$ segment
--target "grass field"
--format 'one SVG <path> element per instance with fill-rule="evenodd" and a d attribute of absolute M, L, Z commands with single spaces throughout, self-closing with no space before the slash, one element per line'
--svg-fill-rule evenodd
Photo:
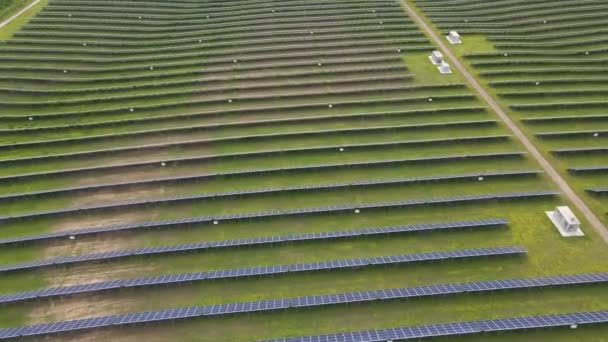
<path fill-rule="evenodd" d="M 523 147 L 457 72 L 442 76 L 426 57 L 435 47 L 397 3 L 390 0 L 221 2 L 138 0 L 121 2 L 70 0 L 47 0 L 0 32 L 0 183 L 0 265 L 10 265 L 58 257 L 150 247 L 378 227 L 500 218 L 508 220 L 506 227 L 367 236 L 166 253 L 1 272 L 0 294 L 140 277 L 357 258 L 516 245 L 527 248 L 526 256 L 502 256 L 269 275 L 92 292 L 4 304 L 0 311 L 0 328 L 173 308 L 425 285 L 600 272 L 608 272 L 606 243 L 583 221 L 584 238 L 563 239 L 543 212 L 568 202 L 562 195 L 367 209 L 356 212 L 307 213 L 246 219 L 218 219 L 218 223 L 180 224 L 78 235 L 76 229 L 140 224 L 145 222 L 337 206 L 558 189 L 542 172 L 514 176 L 508 172 L 539 171 L 541 167 L 525 153 Z M 108 328 L 42 337 L 45 341 L 243 341 L 433 323 L 600 310 L 605 310 L 608 297 L 605 284 L 480 293 L 282 310 Z M 536 57 L 519 56 L 499 44 L 516 33 L 489 34 L 484 27 L 450 23 L 451 15 L 433 12 L 433 5 L 453 2 L 437 0 L 418 2 L 418 10 L 440 30 L 454 27 L 462 31 L 465 44 L 454 49 L 527 133 L 605 129 L 603 119 L 526 123 L 521 119 L 568 115 L 600 115 L 606 107 L 516 109 L 521 104 L 604 101 L 601 80 L 594 88 L 572 81 L 544 85 L 559 66 L 550 65 L 539 86 L 516 83 L 533 80 L 518 63 Z M 584 135 L 533 139 L 605 223 L 608 198 L 586 196 L 586 188 L 606 185 L 604 174 L 569 175 L 567 167 L 606 164 L 605 153 L 553 156 L 551 149 L 602 146 L 606 135 L 590 137 Z M 511 341 L 515 339 L 542 341 L 606 341 L 607 325 L 442 339 L 452 341 Z M 7 244 L 7 239 L 73 231 L 77 236 Z M 578 95 L 504 95 L 518 91 L 596 90 Z M 475 64 L 502 60 L 503 51 L 514 54 L 504 66 Z M 437 181 L 391 181 L 433 176 L 454 177 Z M 560 49 L 536 47 L 530 53 L 563 53 Z M 134 202 L 110 209 L 103 206 L 126 201 Z M 522 28 L 534 30 L 544 24 L 523 24 Z M 349 187 L 329 188 L 325 185 L 349 183 Z M 192 200 L 176 200 L 175 196 L 199 196 Z M 516 25 L 521 20 L 516 17 L 503 23 Z M 512 81 L 514 85 L 496 86 L 498 81 Z M 586 23 L 586 17 L 566 21 Z M 373 181 L 379 184 L 363 186 L 360 182 Z M 589 11 L 605 12 L 589 4 Z M 550 1 L 534 1 L 541 7 Z M 460 14 L 456 4 L 449 9 Z"/>

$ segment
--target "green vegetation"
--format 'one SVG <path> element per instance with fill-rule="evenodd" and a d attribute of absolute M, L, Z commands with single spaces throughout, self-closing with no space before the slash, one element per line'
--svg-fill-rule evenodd
<path fill-rule="evenodd" d="M 546 175 L 508 176 L 319 190 L 319 186 L 336 183 L 540 169 L 530 156 L 460 158 L 433 162 L 414 159 L 523 151 L 522 147 L 457 72 L 442 76 L 427 58 L 434 47 L 397 3 L 378 4 L 362 0 L 347 3 L 283 1 L 272 5 L 239 1 L 227 3 L 146 1 L 146 7 L 127 2 L 47 0 L 0 32 L 0 107 L 0 195 L 14 198 L 0 200 L 0 217 L 122 202 L 258 189 L 312 186 L 316 189 L 135 205 L 1 221 L 0 239 L 77 229 L 152 221 L 340 205 L 556 189 Z M 180 286 L 144 287 L 9 304 L 0 309 L 0 328 L 148 310 L 422 285 L 608 271 L 608 249 L 587 222 L 583 222 L 585 238 L 562 239 L 543 212 L 568 201 L 559 196 L 363 210 L 359 213 L 312 214 L 144 229 L 0 246 L 0 264 L 13 264 L 48 258 L 145 247 L 412 224 L 495 218 L 508 219 L 508 227 L 325 240 L 136 257 L 2 273 L 0 294 L 117 279 L 214 270 L 485 247 L 520 245 L 529 250 L 525 257 L 500 257 L 327 271 L 197 282 Z M 179 341 L 236 341 L 443 322 L 607 309 L 605 284 L 451 296 L 249 314 L 51 336 L 48 340 Z M 572 81 L 555 82 L 557 69 L 569 66 L 548 64 L 538 77 L 546 84 L 535 85 L 526 54 L 504 57 L 499 33 L 488 33 L 495 21 L 487 21 L 487 28 L 453 23 L 427 11 L 444 0 L 423 1 L 417 10 L 440 29 L 462 27 L 464 44 L 453 48 L 515 119 L 604 113 L 603 107 L 559 109 L 517 110 L 510 105 L 600 101 L 604 94 L 500 96 L 512 92 L 600 89 Z M 579 192 L 606 181 L 603 174 L 572 176 L 565 171 L 569 166 L 607 164 L 603 154 L 554 157 L 549 150 L 566 147 L 603 146 L 604 136 L 533 139 Z M 606 326 L 485 336 L 483 341 L 520 339 L 604 341 Z M 606 119 L 520 123 L 527 133 L 606 129 Z M 599 216 L 605 210 L 608 199 L 584 197 Z M 535 38 L 543 24 L 529 23 L 521 41 Z M 565 22 L 586 24 L 584 5 Z M 520 16 L 511 13 L 504 22 L 515 25 L 536 15 Z M 363 166 L 356 163 L 402 160 L 410 161 Z M 308 170 L 294 168 L 331 164 L 345 165 Z M 537 1 L 538 8 L 554 8 L 551 1 Z M 268 170 L 254 174 L 233 174 L 244 170 Z M 483 337 L 467 337 L 449 340 L 476 341 Z M 508 8 L 501 0 L 495 7 L 499 12 Z M 497 66 L 478 63 L 504 61 Z M 554 48 L 537 46 L 549 53 Z"/>

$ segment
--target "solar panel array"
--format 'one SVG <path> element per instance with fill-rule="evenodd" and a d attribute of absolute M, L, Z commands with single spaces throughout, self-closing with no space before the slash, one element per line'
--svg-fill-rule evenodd
<path fill-rule="evenodd" d="M 4 265 L 0 266 L 0 272 L 4 272 L 28 270 L 45 267 L 89 262 L 110 260 L 129 256 L 157 254 L 169 251 L 174 252 L 178 252 L 174 246 L 154 248 L 156 247 L 88 254 L 76 256 L 65 256 L 22 263 Z M 399 262 L 400 263 L 427 260 L 433 260 L 447 258 L 472 257 L 477 256 L 492 255 L 496 253 L 508 254 L 515 253 L 525 253 L 524 249 L 519 247 L 487 248 L 456 251 L 425 253 L 420 253 L 409 255 L 392 256 L 387 258 L 387 263 Z M 292 271 L 298 271 L 305 270 L 299 268 L 306 268 L 312 270 L 323 268 L 337 268 L 342 265 L 342 261 L 338 260 L 339 265 L 335 266 L 333 261 L 297 265 Z M 202 243 L 198 245 L 186 245 L 186 249 L 181 249 L 178 251 L 188 251 L 197 250 L 199 245 L 203 248 L 206 248 L 208 243 Z M 213 271 L 225 274 L 230 274 L 233 272 L 249 272 L 250 268 L 242 268 L 244 269 Z M 352 259 L 359 260 L 364 266 L 368 261 L 372 264 L 377 264 L 378 260 L 374 259 L 373 262 L 366 259 Z M 231 243 L 229 239 L 227 243 Z"/>
<path fill-rule="evenodd" d="M 307 99 L 315 96 L 324 95 L 355 95 L 372 91 L 383 91 L 387 92 L 396 91 L 406 91 L 412 88 L 410 85 L 380 85 L 372 86 L 366 89 L 337 89 L 327 90 L 323 89 L 319 91 L 318 89 L 306 91 L 302 91 L 282 94 L 237 96 L 233 97 L 233 101 L 244 103 L 261 100 L 292 99 Z M 186 101 L 180 102 L 180 104 L 197 105 L 220 104 L 226 103 L 226 96 L 221 97 L 215 97 Z M 126 101 L 136 99 L 140 100 L 145 97 L 152 97 L 160 95 L 162 96 L 171 95 L 171 93 L 163 94 L 150 94 L 147 96 L 127 96 L 103 98 L 110 101 L 121 100 Z M 161 109 L 174 106 L 174 104 L 161 104 L 157 105 L 151 105 L 139 106 L 140 109 L 154 108 Z M 70 101 L 60 101 L 66 104 L 91 104 L 85 100 L 72 100 Z M 55 101 L 47 102 L 32 102 L 32 107 L 58 103 Z M 464 94 L 462 95 L 445 95 L 441 97 L 454 98 L 464 97 L 469 99 L 472 95 Z M 108 110 L 92 110 L 88 113 L 98 112 L 99 114 L 108 112 Z M 205 91 L 188 91 L 188 93 L 195 94 L 200 94 Z M 417 98 L 406 98 L 401 99 L 405 102 L 409 100 L 417 101 Z M 12 105 L 10 101 L 4 101 L 3 104 Z M 84 112 L 70 112 L 77 115 Z M 63 114 L 70 115 L 69 113 L 61 113 Z M 381 41 L 376 42 L 381 44 Z M 114 112 L 117 110 L 110 110 Z"/>
<path fill-rule="evenodd" d="M 272 172 L 305 171 L 310 171 L 344 167 L 381 166 L 402 163 L 431 162 L 445 162 L 455 160 L 485 158 L 497 158 L 520 157 L 525 153 L 522 152 L 505 152 L 501 153 L 471 154 L 445 156 L 404 159 L 400 159 L 364 162 L 329 164 L 323 164 L 285 168 L 264 169 L 235 171 L 229 172 L 204 174 L 187 177 L 178 177 L 170 179 L 172 180 L 197 179 L 202 179 L 221 176 L 232 176 L 253 175 Z M 46 171 L 34 173 L 4 176 L 0 177 L 0 181 L 23 179 L 34 177 L 66 175 L 74 173 L 96 171 L 100 171 L 123 167 L 134 167 L 134 164 L 117 164 L 110 166 L 103 166 L 91 168 L 80 168 L 52 171 Z M 142 181 L 138 184 L 149 184 L 155 181 Z M 163 160 L 157 160 L 154 165 L 162 165 Z M 184 162 L 186 159 L 181 159 L 176 161 Z"/>
<path fill-rule="evenodd" d="M 608 193 L 608 187 L 596 187 L 594 188 L 590 188 L 586 190 L 589 192 L 595 194 L 604 194 Z"/>
<path fill-rule="evenodd" d="M 277 210 L 249 213 L 199 217 L 137 223 L 112 225 L 103 227 L 95 227 L 70 230 L 27 236 L 7 238 L 0 240 L 0 244 L 35 241 L 64 237 L 71 237 L 109 232 L 123 231 L 150 228 L 157 228 L 193 224 L 201 224 L 226 221 L 260 218 L 268 218 L 297 215 L 319 214 L 343 212 L 366 209 L 391 208 L 438 204 L 450 204 L 497 200 L 512 200 L 522 198 L 529 198 L 555 196 L 560 192 L 549 190 L 505 193 L 474 195 L 466 195 L 451 197 L 442 197 L 426 199 L 412 199 L 399 201 L 342 205 L 286 210 Z"/>
<path fill-rule="evenodd" d="M 418 103 L 427 101 L 429 97 L 394 97 L 390 98 L 368 100 L 342 101 L 334 103 L 335 107 L 347 107 L 360 105 L 363 106 L 373 104 L 378 104 Z M 82 118 L 95 115 L 118 114 L 123 114 L 128 112 L 129 107 L 126 108 L 95 110 L 55 113 L 51 113 L 39 115 L 31 115 L 34 119 L 43 118 L 51 118 L 55 119 L 62 118 Z M 328 102 L 319 103 L 273 106 L 263 106 L 248 108 L 245 110 L 249 113 L 274 111 L 281 110 L 293 110 L 302 109 L 317 110 L 326 109 Z M 187 117 L 200 116 L 210 116 L 224 114 L 229 115 L 235 113 L 242 113 L 245 109 L 238 109 L 236 110 L 228 110 L 203 112 L 196 114 L 188 114 Z M 474 96 L 469 94 L 463 94 L 461 95 L 443 95 L 433 96 L 434 100 L 442 101 L 457 100 L 474 99 Z M 165 108 L 171 108 L 175 104 L 161 104 L 157 105 L 141 106 L 132 107 L 136 110 L 161 110 Z M 8 119 L 13 118 L 23 118 L 23 116 L 17 115 L 0 115 L 0 119 L 4 118 Z M 193 105 L 203 103 L 198 101 L 179 102 L 184 105 Z M 126 68 L 103 68 L 108 71 L 116 71 L 123 70 Z M 163 118 L 179 118 L 184 116 L 178 115 L 167 115 Z M 290 53 L 289 56 L 292 57 L 296 54 Z M 27 68 L 31 71 L 35 68 Z M 393 48 L 388 51 L 394 52 Z M 77 71 L 73 67 L 72 71 Z"/>
<path fill-rule="evenodd" d="M 201 281 L 206 279 L 233 278 L 265 275 L 304 271 L 325 270 L 333 268 L 337 269 L 347 267 L 355 267 L 371 265 L 380 260 L 387 260 L 396 264 L 403 263 L 406 257 L 402 256 L 393 256 L 391 257 L 380 257 L 383 259 L 359 259 L 337 260 L 307 264 L 285 265 L 261 266 L 227 270 L 219 270 L 207 272 L 201 272 L 144 277 L 122 280 L 115 280 L 78 285 L 20 292 L 16 293 L 0 295 L 0 304 L 4 304 L 18 302 L 28 300 L 54 297 L 82 293 L 89 293 L 108 290 L 118 289 L 126 287 L 138 287 L 164 285 L 196 281 Z M 425 256 L 438 258 L 441 255 L 425 255 Z"/>
<path fill-rule="evenodd" d="M 293 118 L 280 118 L 269 120 L 240 121 L 232 123 L 210 124 L 206 126 L 210 129 L 248 126 L 306 122 L 316 122 L 324 120 L 328 120 L 358 118 L 364 119 L 371 116 L 375 118 L 387 116 L 393 117 L 400 115 L 425 115 L 459 113 L 465 112 L 470 113 L 474 113 L 483 112 L 486 108 L 477 106 L 467 106 L 465 107 L 455 107 L 445 108 L 390 111 L 359 113 L 310 116 L 297 117 Z M 41 132 L 61 130 L 67 128 L 95 128 L 134 123 L 162 120 L 167 120 L 162 116 L 152 116 L 154 117 L 132 118 L 121 119 L 106 121 L 84 122 L 65 125 L 60 124 L 48 126 L 14 128 L 10 130 L 0 129 L 0 133 L 13 132 Z M 112 133 L 99 136 L 105 138 L 119 138 L 123 136 L 127 133 Z M 76 79 L 58 79 L 52 80 L 58 82 L 76 82 L 83 79 L 87 81 L 86 77 Z M 202 113 L 184 113 L 177 116 L 186 119 L 198 115 Z M 397 65 L 389 66 L 392 68 L 403 69 L 403 65 L 401 59 L 396 59 Z M 135 135 L 140 134 L 146 134 L 153 131 L 135 131 L 127 134 Z M 152 132 L 161 133 L 170 128 L 158 129 Z M 383 67 L 376 66 L 374 69 L 380 71 Z M 189 127 L 180 127 L 186 131 Z M 180 73 L 172 73 L 172 75 L 180 75 Z M 361 67 L 364 71 L 369 68 Z M 131 79 L 140 78 L 132 76 Z M 190 72 L 189 75 L 196 72 Z"/>
<path fill-rule="evenodd" d="M 141 205 L 171 203 L 183 201 L 190 201 L 204 199 L 214 199 L 226 197 L 237 197 L 253 195 L 266 195 L 278 193 L 297 191 L 313 191 L 330 190 L 359 187 L 397 185 L 402 184 L 428 182 L 453 181 L 458 180 L 498 177 L 512 177 L 538 174 L 543 171 L 508 171 L 506 172 L 501 172 L 453 175 L 402 178 L 398 179 L 382 180 L 365 180 L 347 183 L 339 183 L 315 185 L 307 185 L 278 188 L 270 188 L 199 194 L 167 197 L 151 199 L 135 200 L 75 207 L 63 209 L 37 212 L 8 216 L 0 216 L 0 222 L 4 221 L 74 213 L 92 210 L 111 209 Z M 15 199 L 17 195 L 9 195 L 1 198 L 6 198 Z"/>
<path fill-rule="evenodd" d="M 290 137 L 295 136 L 295 137 L 311 135 L 340 133 L 381 131 L 388 130 L 427 128 L 446 126 L 491 125 L 496 124 L 496 120 L 480 120 L 476 121 L 447 122 L 407 125 L 374 126 L 359 128 L 346 128 L 334 130 L 323 130 L 273 133 L 212 138 L 200 140 L 188 140 L 181 142 L 175 142 L 148 144 L 139 146 L 116 148 L 65 154 L 65 156 L 86 155 L 104 152 L 109 153 L 123 151 L 132 151 L 153 148 L 177 146 L 202 143 L 245 140 L 276 138 L 285 136 Z M 81 141 L 94 140 L 124 136 L 129 137 L 144 134 L 149 134 L 162 132 L 181 131 L 193 131 L 199 129 L 208 130 L 212 128 L 219 128 L 224 126 L 220 124 L 216 124 L 212 126 L 207 125 L 201 126 L 192 126 L 185 128 L 166 128 L 158 130 L 148 131 L 141 131 L 134 134 L 130 133 L 100 135 L 35 141 L 14 143 L 10 144 L 0 145 L 0 149 L 6 149 L 22 147 L 35 147 L 39 145 L 62 144 Z M 463 88 L 463 84 L 446 84 L 448 85 L 426 86 L 411 86 L 399 87 L 403 89 L 448 88 Z M 47 155 L 40 158 L 57 158 L 63 155 Z M 389 76 L 392 78 L 396 77 L 400 78 L 403 76 Z M 39 157 L 33 157 L 33 161 Z M 25 158 L 22 160 L 27 160 L 30 158 Z"/>
<path fill-rule="evenodd" d="M 574 174 L 581 173 L 582 173 L 603 172 L 608 171 L 608 166 L 591 166 L 587 167 L 577 167 L 569 168 L 568 171 Z"/>
<path fill-rule="evenodd" d="M 0 150 L 10 151 L 0 163 L 9 167 L 0 178 L 0 184 L 21 183 L 16 191 L 34 191 L 0 195 L 0 201 L 50 200 L 60 193 L 86 197 L 90 191 L 132 186 L 145 187 L 184 181 L 206 181 L 215 177 L 282 176 L 289 172 L 310 172 L 367 167 L 369 172 L 399 165 L 425 166 L 415 171 L 421 174 L 434 163 L 465 164 L 467 172 L 488 161 L 521 159 L 525 152 L 503 152 L 370 161 L 344 162 L 336 152 L 367 151 L 401 147 L 429 149 L 431 156 L 439 145 L 488 145 L 480 151 L 507 150 L 508 135 L 459 137 L 465 128 L 499 128 L 496 120 L 476 120 L 488 111 L 459 111 L 465 122 L 445 115 L 457 104 L 479 103 L 465 84 L 421 85 L 404 84 L 414 77 L 403 64 L 403 53 L 414 51 L 425 54 L 434 48 L 397 1 L 372 0 L 356 3 L 349 0 L 320 1 L 288 0 L 284 5 L 272 0 L 254 2 L 209 0 L 205 5 L 183 0 L 172 5 L 150 2 L 143 11 L 136 1 L 110 2 L 103 0 L 52 0 L 7 43 L 6 53 L 0 55 L 0 68 L 7 73 L 0 78 L 10 95 L 0 99 L 8 111 L 0 116 L 6 128 L 0 132 L 8 136 Z M 281 298 L 180 308 L 153 307 L 154 311 L 137 312 L 4 329 L 0 329 L 0 339 L 13 338 L 204 317 L 382 301 L 507 290 L 608 282 L 608 272 L 565 276 L 458 283 Z M 332 260 L 282 265 L 268 265 L 112 280 L 109 274 L 93 283 L 0 294 L 0 304 L 20 304 L 29 300 L 43 300 L 42 305 L 57 297 L 115 291 L 142 291 L 148 287 L 227 279 L 239 284 L 248 277 L 293 276 L 307 272 L 333 271 L 434 261 L 502 257 L 526 255 L 525 247 L 509 246 Z M 239 220 L 284 218 L 298 220 L 307 215 L 350 215 L 373 210 L 438 205 L 432 209 L 447 209 L 449 204 L 482 205 L 524 199 L 528 204 L 560 193 L 522 184 L 515 188 L 533 191 L 478 194 L 471 188 L 442 197 L 384 202 L 322 205 L 345 202 L 335 199 L 310 208 L 297 208 L 298 204 L 260 205 L 263 211 L 245 213 L 236 205 L 224 215 L 209 211 L 187 219 L 176 213 L 159 221 L 82 223 L 74 229 L 0 239 L 0 245 L 20 244 L 114 232 L 227 223 Z M 150 247 L 54 258 L 0 266 L 0 275 L 19 271 L 145 256 L 256 246 L 418 232 L 506 226 L 506 219 L 487 219 L 259 237 Z M 144 195 L 135 200 L 67 207 L 57 201 L 52 210 L 42 205 L 33 212 L 0 217 L 0 224 L 29 225 L 17 220 L 112 209 L 180 202 L 278 194 L 418 183 L 536 175 L 542 170 L 460 174 L 243 190 L 150 198 Z M 254 141 L 268 143 L 280 139 L 311 138 L 356 134 L 428 131 L 439 129 L 458 137 L 295 148 L 295 142 L 279 142 L 270 149 L 236 153 L 193 156 L 194 147 Z M 336 164 L 298 165 L 252 170 L 233 161 L 291 154 L 334 155 Z M 356 121 L 395 112 L 349 114 L 374 108 L 411 108 L 428 108 L 412 111 L 416 123 L 428 120 L 428 112 L 445 111 L 426 124 L 390 125 L 410 117 L 390 117 L 386 126 L 363 125 Z M 453 323 L 414 328 L 412 332 L 477 331 L 477 324 Z M 211 161 L 227 161 L 225 172 L 175 176 Z M 39 191 L 25 182 L 56 178 L 53 184 L 70 187 Z M 377 339 L 388 336 L 383 329 L 349 334 Z M 133 173 L 127 183 L 80 185 L 119 179 L 119 173 Z M 245 122 L 240 119 L 300 116 L 296 118 Z M 499 330 L 503 322 L 484 321 L 485 326 Z M 176 147 L 192 147 L 193 151 L 172 152 Z M 154 175 L 170 177 L 132 181 Z M 148 144 L 158 137 L 167 142 Z M 339 174 L 327 182 L 340 182 Z M 233 122 L 205 125 L 201 122 Z M 144 155 L 126 156 L 135 151 Z"/>
<path fill-rule="evenodd" d="M 348 133 L 367 133 L 398 130 L 404 130 L 446 127 L 478 126 L 495 125 L 495 120 L 481 120 L 479 121 L 467 121 L 409 125 L 400 125 L 360 128 L 355 128 L 297 132 L 263 134 L 255 135 L 214 138 L 166 143 L 162 143 L 88 151 L 27 157 L 0 160 L 0 164 L 8 164 L 20 162 L 27 162 L 66 158 L 89 157 L 101 154 L 115 154 L 121 152 L 133 152 L 148 149 L 156 149 L 175 147 L 184 147 L 207 144 L 256 140 L 257 139 L 271 139 L 285 137 L 305 137 L 311 135 Z M 202 161 L 240 156 L 253 156 L 264 155 L 281 152 L 281 150 L 271 150 L 273 151 L 252 152 L 194 157 L 166 160 L 169 163 L 189 161 Z M 157 164 L 161 161 L 147 161 L 120 165 L 119 167 L 131 167 Z M 332 146 L 323 146 L 316 148 L 301 148 L 294 151 L 308 151 L 329 150 L 336 147 Z M 369 143 L 371 144 L 352 145 L 353 148 L 361 148 L 385 145 L 382 143 Z M 403 141 L 395 143 L 385 143 L 389 145 L 397 145 L 416 144 L 417 142 Z M 0 145 L 0 149 L 19 147 L 12 145 Z M 422 144 L 435 142 L 431 140 L 418 142 Z M 95 170 L 97 167 L 90 167 L 89 170 Z M 475 140 L 473 137 L 467 140 Z"/>
<path fill-rule="evenodd" d="M 270 82 L 252 87 L 251 85 L 236 85 L 227 87 L 215 84 L 209 80 L 202 80 L 198 81 L 186 81 L 185 85 L 197 85 L 206 84 L 207 87 L 189 90 L 187 93 L 201 95 L 217 95 L 230 90 L 252 91 L 252 89 L 259 90 L 271 90 L 285 86 L 284 82 Z M 357 82 L 377 82 L 404 81 L 411 80 L 412 76 L 407 74 L 398 74 L 394 75 L 377 75 L 357 77 L 351 77 L 334 80 L 308 80 L 297 84 L 300 86 L 318 86 L 331 85 L 335 86 L 351 84 Z M 428 89 L 460 89 L 464 88 L 464 84 L 422 85 L 403 85 L 390 86 L 382 85 L 371 88 L 371 90 L 397 90 L 414 91 Z M 20 94 L 51 95 L 58 94 L 69 95 L 107 91 L 107 88 L 86 88 L 88 89 L 66 90 L 18 90 L 13 93 Z M 114 96 L 104 97 L 104 99 L 111 100 L 125 100 L 146 97 L 180 95 L 185 92 L 166 90 L 159 93 L 152 93 L 144 95 L 134 95 Z M 92 99 L 75 99 L 67 102 L 71 104 L 89 104 L 93 101 L 97 101 L 100 99 Z M 311 95 L 317 95 L 319 91 L 309 91 L 295 94 L 286 94 L 287 97 L 295 97 Z M 17 143 L 16 146 L 37 146 L 38 142 L 32 141 L 33 142 Z M 139 89 L 151 89 L 160 87 L 162 83 L 139 87 Z M 243 100 L 265 98 L 269 96 L 261 95 L 263 96 L 245 97 L 236 98 Z M 359 90 L 338 91 L 337 94 L 344 94 L 359 93 Z M 131 90 L 128 86 L 110 88 L 114 91 L 119 90 Z M 185 82 L 172 82 L 164 85 L 169 86 L 183 85 Z M 62 142 L 74 140 L 64 139 L 53 139 L 47 141 L 50 143 L 57 141 Z M 75 142 L 88 139 L 84 136 L 81 140 L 75 137 Z M 214 99 L 209 102 L 221 101 L 222 100 Z M 4 147 L 9 145 L 0 145 L 0 149 Z M 192 130 L 197 129 L 194 125 Z"/>
<path fill-rule="evenodd" d="M 604 153 L 608 152 L 608 147 L 589 147 L 587 148 L 571 148 L 555 149 L 551 151 L 552 153 L 557 154 L 568 154 L 589 153 Z"/>
<path fill-rule="evenodd" d="M 131 186 L 150 185 L 156 183 L 165 183 L 190 181 L 212 177 L 223 176 L 244 175 L 271 172 L 286 172 L 306 170 L 306 167 L 298 167 L 294 168 L 286 168 L 240 171 L 228 173 L 204 174 L 165 178 L 156 178 L 140 181 L 120 183 L 83 186 L 34 192 L 0 195 L 0 199 L 3 200 L 42 195 L 50 195 L 63 194 L 71 192 L 84 191 L 89 191 L 105 189 L 124 186 Z M 422 161 L 449 161 L 455 158 L 463 158 L 462 156 L 448 156 L 446 157 L 436 157 L 432 159 L 425 159 Z M 361 163 L 352 164 L 346 163 L 344 164 L 332 164 L 323 165 L 331 168 L 338 167 L 352 167 L 361 166 Z M 495 157 L 495 154 L 483 155 L 468 156 L 464 158 L 474 158 Z M 496 157 L 514 157 L 523 155 L 519 153 L 508 154 L 508 155 L 501 154 Z M 391 162 L 401 163 L 404 162 L 416 162 L 420 159 L 408 159 L 406 160 L 396 160 Z M 364 165 L 377 165 L 374 163 Z M 424 177 L 419 179 L 425 179 Z"/>
<path fill-rule="evenodd" d="M 541 138 L 550 138 L 571 137 L 584 137 L 586 136 L 591 137 L 595 137 L 604 135 L 608 134 L 608 131 L 604 130 L 598 130 L 594 131 L 574 131 L 554 132 L 536 133 L 535 135 Z"/>
<path fill-rule="evenodd" d="M 536 117 L 522 118 L 521 121 L 529 123 L 540 123 L 549 122 L 572 121 L 595 120 L 608 118 L 608 116 L 600 114 L 596 115 L 592 114 L 593 115 L 565 115 L 561 116 L 541 117 Z"/>
<path fill-rule="evenodd" d="M 410 288 L 401 288 L 299 297 L 288 299 L 273 299 L 250 302 L 233 303 L 181 308 L 134 313 L 20 327 L 0 330 L 0 339 L 40 335 L 105 327 L 183 319 L 205 316 L 213 316 L 308 307 L 400 299 L 453 294 L 557 286 L 603 283 L 608 281 L 608 273 L 598 273 L 536 278 L 486 281 L 470 283 L 425 286 Z M 517 325 L 527 321 L 519 317 L 518 319 L 480 321 L 475 323 L 488 329 L 472 329 L 471 332 L 492 331 L 503 331 L 516 329 Z M 576 321 L 569 320 L 570 324 L 584 324 L 604 322 L 608 321 L 608 311 L 605 311 L 600 321 L 596 316 L 585 313 L 578 314 Z M 440 324 L 420 328 L 398 328 L 404 331 L 433 332 L 451 332 Z M 535 318 L 532 322 L 545 322 L 544 324 L 536 327 L 555 326 L 546 322 L 557 322 L 565 325 L 564 320 Z M 279 339 L 273 341 L 316 341 L 315 336 L 306 336 L 297 338 Z M 343 341 L 335 338 L 339 335 L 322 335 L 328 337 L 319 341 Z M 399 335 L 408 338 L 430 337 L 439 335 Z M 377 330 L 381 334 L 395 329 Z M 463 323 L 448 323 L 455 326 Z M 358 332 L 342 334 L 362 334 Z M 360 339 L 354 341 L 366 341 Z"/>
<path fill-rule="evenodd" d="M 445 323 L 374 330 L 347 332 L 333 334 L 272 339 L 263 342 L 379 342 L 403 340 L 417 340 L 423 338 L 443 337 L 464 335 L 493 332 L 501 332 L 544 328 L 565 327 L 591 324 L 608 323 L 608 311 L 596 311 L 594 312 L 583 312 L 538 316 L 529 316 L 489 320 Z"/>

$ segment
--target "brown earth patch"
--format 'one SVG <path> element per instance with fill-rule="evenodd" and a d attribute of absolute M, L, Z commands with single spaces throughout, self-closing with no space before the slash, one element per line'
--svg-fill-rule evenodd
<path fill-rule="evenodd" d="M 118 262 L 98 263 L 92 263 L 69 267 L 63 269 L 59 268 L 51 269 L 44 273 L 49 287 L 66 286 L 98 282 L 115 279 L 123 279 L 136 277 L 143 274 L 149 274 L 157 268 L 153 263 L 135 262 Z"/>
<path fill-rule="evenodd" d="M 100 295 L 91 295 L 87 296 L 80 296 L 76 298 L 51 300 L 45 305 L 38 306 L 28 314 L 28 324 L 37 324 L 51 322 L 79 319 L 112 315 L 121 313 L 130 312 L 135 305 L 133 301 L 122 298 L 104 298 Z"/>

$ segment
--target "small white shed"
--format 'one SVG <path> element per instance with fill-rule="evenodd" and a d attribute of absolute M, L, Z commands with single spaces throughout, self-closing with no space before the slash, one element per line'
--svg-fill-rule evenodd
<path fill-rule="evenodd" d="M 445 62 L 444 62 L 439 66 L 437 67 L 438 69 L 441 74 L 451 74 L 452 72 L 449 64 Z"/>
<path fill-rule="evenodd" d="M 561 235 L 566 237 L 573 236 L 583 236 L 584 234 L 580 227 L 581 223 L 569 207 L 565 206 L 557 206 L 555 211 L 551 211 L 545 212 L 554 225 L 559 230 Z"/>
<path fill-rule="evenodd" d="M 452 30 L 451 32 L 450 30 L 448 36 L 446 36 L 447 40 L 452 44 L 461 44 L 462 42 L 460 35 L 455 31 Z"/>
<path fill-rule="evenodd" d="M 432 51 L 431 56 L 430 54 L 429 58 L 434 65 L 440 65 L 444 62 L 443 55 L 440 51 L 434 50 L 436 51 Z"/>

